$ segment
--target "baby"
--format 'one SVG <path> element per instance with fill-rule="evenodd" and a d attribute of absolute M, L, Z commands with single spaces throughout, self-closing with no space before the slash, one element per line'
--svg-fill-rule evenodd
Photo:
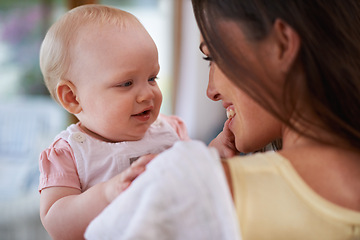
<path fill-rule="evenodd" d="M 172 146 L 176 141 L 189 139 L 183 122 L 175 116 L 166 116 L 159 114 L 162 101 L 162 95 L 156 81 L 159 70 L 158 55 L 156 45 L 141 23 L 130 13 L 114 8 L 98 5 L 84 5 L 70 11 L 57 21 L 49 30 L 42 44 L 40 55 L 40 66 L 47 87 L 53 98 L 65 109 L 79 119 L 79 123 L 71 125 L 57 136 L 51 146 L 40 154 L 40 182 L 39 189 L 41 193 L 40 214 L 43 225 L 54 239 L 76 239 L 83 238 L 83 234 L 90 221 L 96 216 L 119 194 L 130 185 L 131 181 L 144 171 L 148 158 L 142 158 L 135 162 L 138 157 L 150 154 L 156 154 Z"/>

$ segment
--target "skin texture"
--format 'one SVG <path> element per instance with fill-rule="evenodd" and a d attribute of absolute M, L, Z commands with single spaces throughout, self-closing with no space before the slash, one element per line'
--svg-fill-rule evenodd
<path fill-rule="evenodd" d="M 81 123 L 81 127 L 85 132 L 98 139 L 109 142 L 132 141 L 141 139 L 149 127 L 158 117 L 162 100 L 162 96 L 156 81 L 156 77 L 159 71 L 158 55 L 156 47 L 152 39 L 142 26 L 127 28 L 120 28 L 110 24 L 101 26 L 96 24 L 86 26 L 79 31 L 78 37 L 74 42 L 71 66 L 66 76 L 57 86 L 57 97 L 64 108 L 77 116 Z M 147 164 L 153 157 L 143 157 L 136 161 L 126 170 L 106 182 L 99 183 L 81 194 L 80 190 L 67 187 L 52 187 L 43 189 L 41 193 L 40 215 L 44 226 L 53 239 L 82 239 L 86 228 L 92 219 L 100 213 L 110 202 L 130 185 L 133 180 L 145 170 Z"/>
<path fill-rule="evenodd" d="M 280 137 L 281 127 L 278 121 L 243 92 L 235 86 L 232 82 L 228 80 L 217 66 L 213 64 L 210 71 L 210 79 L 213 79 L 209 82 L 208 87 L 207 94 L 210 99 L 216 100 L 214 92 L 221 92 L 220 98 L 221 98 L 224 108 L 231 108 L 235 112 L 235 116 L 227 121 L 228 128 L 232 133 L 236 133 L 234 141 L 237 150 L 244 152 L 249 152 L 254 151 L 262 147 L 276 137 Z M 273 130 L 268 132 L 269 126 L 277 126 L 270 128 Z M 214 81 L 214 79 L 222 79 L 220 81 Z"/>

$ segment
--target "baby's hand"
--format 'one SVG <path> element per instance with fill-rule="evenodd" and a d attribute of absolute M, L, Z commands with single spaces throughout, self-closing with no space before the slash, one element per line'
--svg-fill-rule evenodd
<path fill-rule="evenodd" d="M 151 154 L 141 157 L 132 164 L 131 164 L 129 168 L 128 168 L 105 183 L 105 194 L 107 199 L 109 203 L 113 201 L 117 196 L 129 187 L 134 179 L 135 179 L 142 173 L 146 170 L 146 165 L 157 155 Z"/>
<path fill-rule="evenodd" d="M 224 125 L 223 131 L 214 139 L 210 142 L 209 146 L 217 149 L 219 153 L 221 158 L 229 158 L 239 153 L 235 145 L 235 137 L 233 133 L 230 130 L 228 126 L 229 122 L 229 120 L 227 120 Z"/>

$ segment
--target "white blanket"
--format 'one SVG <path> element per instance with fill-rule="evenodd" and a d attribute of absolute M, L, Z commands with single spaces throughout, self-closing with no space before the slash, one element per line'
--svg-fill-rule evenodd
<path fill-rule="evenodd" d="M 213 240 L 236 240 L 240 238 L 235 211 L 231 197 L 217 152 L 213 149 L 209 149 L 205 144 L 197 141 L 177 142 L 172 148 L 164 152 L 148 164 L 146 172 L 139 176 L 126 191 L 120 195 L 96 218 L 91 222 L 85 234 L 85 238 L 90 240 L 107 239 L 119 239 L 184 240 Z"/>

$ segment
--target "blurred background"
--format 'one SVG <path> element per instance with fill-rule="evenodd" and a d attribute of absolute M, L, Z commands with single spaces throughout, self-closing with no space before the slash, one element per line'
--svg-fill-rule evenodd
<path fill-rule="evenodd" d="M 199 33 L 193 14 L 190 0 L 26 0 L 0 0 L 0 236 L 0 240 L 21 239 L 50 239 L 41 224 L 39 216 L 39 194 L 37 190 L 39 172 L 38 167 L 38 157 L 40 152 L 51 144 L 54 137 L 68 125 L 75 120 L 50 98 L 43 82 L 39 66 L 39 49 L 43 38 L 50 25 L 69 9 L 83 4 L 98 3 L 120 8 L 130 12 L 138 17 L 153 38 L 159 50 L 159 59 L 161 68 L 158 81 L 164 97 L 161 112 L 168 115 L 175 114 L 182 118 L 187 126 L 191 138 L 203 141 L 207 144 L 222 129 L 222 125 L 225 119 L 225 112 L 220 103 L 211 102 L 206 96 L 206 89 L 208 77 L 208 63 L 203 60 L 199 48 Z"/>

